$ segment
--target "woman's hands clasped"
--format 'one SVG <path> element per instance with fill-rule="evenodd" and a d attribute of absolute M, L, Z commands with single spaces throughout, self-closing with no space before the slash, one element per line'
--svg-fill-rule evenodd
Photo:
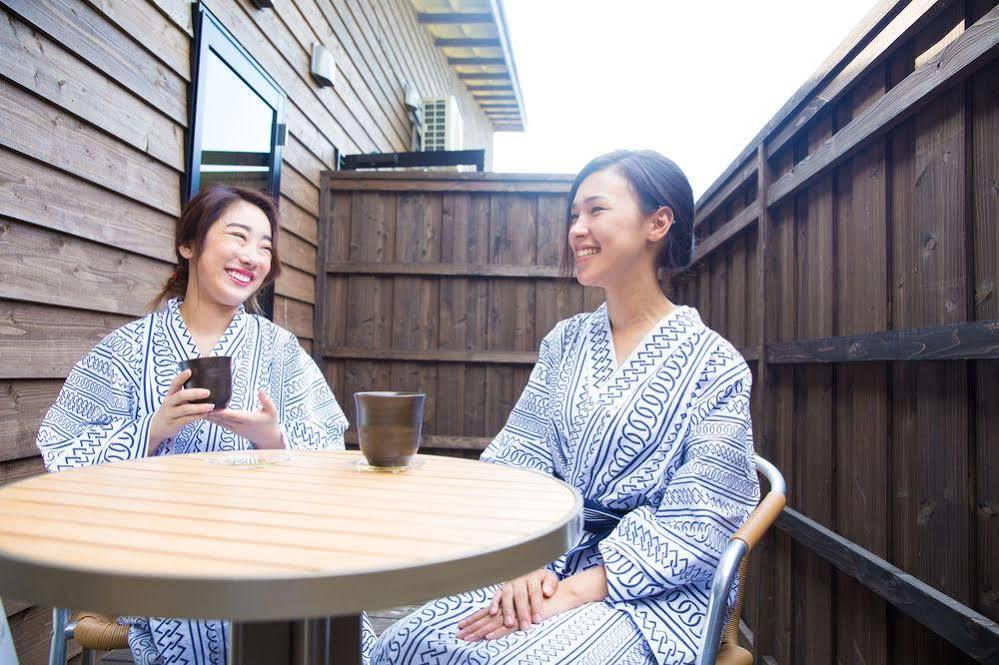
<path fill-rule="evenodd" d="M 504 583 L 496 593 L 489 607 L 484 608 L 466 618 L 459 623 L 457 637 L 469 641 L 476 641 L 482 639 L 495 639 L 518 629 L 525 630 L 557 613 L 551 605 L 545 601 L 555 595 L 559 585 L 558 575 L 547 569 L 540 569 Z"/>

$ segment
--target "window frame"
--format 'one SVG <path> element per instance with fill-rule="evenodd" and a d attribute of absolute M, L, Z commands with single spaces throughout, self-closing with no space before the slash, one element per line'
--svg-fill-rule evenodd
<path fill-rule="evenodd" d="M 206 91 L 201 84 L 201 71 L 211 51 L 275 112 L 270 145 L 269 174 L 267 192 L 277 200 L 280 193 L 280 181 L 282 162 L 282 148 L 286 139 L 285 110 L 286 93 L 209 10 L 199 2 L 193 5 L 194 23 L 194 33 L 187 152 L 183 198 L 184 205 L 196 194 L 200 186 L 203 137 L 203 127 L 199 120 L 199 114 L 204 107 Z"/>

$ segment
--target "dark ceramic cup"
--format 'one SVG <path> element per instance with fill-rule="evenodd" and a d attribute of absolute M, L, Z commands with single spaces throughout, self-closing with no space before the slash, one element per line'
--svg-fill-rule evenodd
<path fill-rule="evenodd" d="M 231 397 L 231 385 L 232 381 L 231 368 L 231 356 L 210 356 L 181 361 L 178 365 L 181 371 L 190 368 L 192 375 L 184 385 L 184 389 L 208 389 L 211 393 L 208 398 L 192 401 L 192 403 L 214 403 L 214 410 L 225 409 Z"/>
<path fill-rule="evenodd" d="M 358 431 L 360 449 L 370 465 L 374 467 L 406 467 L 417 453 L 421 440 L 425 394 L 404 392 L 378 391 L 355 393 Z"/>

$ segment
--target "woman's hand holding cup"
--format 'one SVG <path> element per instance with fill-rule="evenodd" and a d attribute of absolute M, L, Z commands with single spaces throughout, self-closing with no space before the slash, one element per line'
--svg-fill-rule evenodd
<path fill-rule="evenodd" d="M 195 388 L 184 389 L 183 385 L 191 377 L 191 369 L 186 369 L 178 374 L 173 380 L 162 404 L 151 420 L 149 430 L 149 450 L 153 450 L 166 439 L 175 435 L 185 426 L 192 421 L 204 418 L 215 406 L 211 403 L 192 403 L 198 400 L 204 400 L 210 396 L 210 390 Z"/>

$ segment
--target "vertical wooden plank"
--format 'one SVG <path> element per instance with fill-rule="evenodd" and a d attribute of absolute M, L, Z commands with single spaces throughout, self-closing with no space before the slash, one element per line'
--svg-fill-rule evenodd
<path fill-rule="evenodd" d="M 767 410 L 772 406 L 771 387 L 771 372 L 767 362 L 764 341 L 767 336 L 766 301 L 769 295 L 771 271 L 766 270 L 770 249 L 771 215 L 765 203 L 765 193 L 769 185 L 770 169 L 766 156 L 766 144 L 762 142 L 756 149 L 757 177 L 747 191 L 747 200 L 751 205 L 754 200 L 760 204 L 760 214 L 756 227 L 747 233 L 747 319 L 749 343 L 759 349 L 759 357 L 756 363 L 750 363 L 753 380 L 751 399 L 751 411 L 755 450 L 769 461 L 774 459 L 771 449 L 772 436 L 768 430 L 770 419 Z M 752 652 L 755 662 L 762 662 L 761 654 L 770 652 L 772 646 L 774 595 L 774 529 L 759 542 L 751 557 L 746 597 L 749 601 L 746 605 L 744 620 L 754 633 Z M 761 486 L 761 497 L 771 488 Z"/>
<path fill-rule="evenodd" d="M 539 194 L 537 198 L 536 247 L 535 251 L 536 265 L 543 266 L 557 267 L 561 264 L 562 256 L 568 234 L 566 217 L 567 199 L 565 195 Z"/>
<path fill-rule="evenodd" d="M 407 276 L 394 278 L 394 300 L 391 349 L 433 350 L 439 345 L 437 337 L 440 293 L 439 284 L 440 278 Z M 441 193 L 401 192 L 398 200 L 395 260 L 404 263 L 438 263 L 441 255 Z M 424 431 L 429 434 L 436 433 L 437 365 L 428 363 L 395 362 L 392 369 L 392 382 L 398 389 L 426 392 Z"/>
<path fill-rule="evenodd" d="M 894 385 L 892 463 L 893 503 L 892 558 L 895 564 L 962 602 L 970 602 L 970 512 L 967 499 L 969 427 L 967 362 L 894 363 Z M 962 321 L 967 314 L 964 148 L 964 94 L 961 88 L 944 93 L 892 133 L 892 183 L 893 322 L 896 328 L 920 327 Z M 897 623 L 894 633 L 895 660 L 922 663 L 959 662 L 967 660 L 949 644 L 905 618 Z"/>
<path fill-rule="evenodd" d="M 350 276 L 347 282 L 347 312 L 344 336 L 347 346 L 373 349 L 392 348 L 393 292 L 392 277 Z M 394 260 L 395 245 L 396 195 L 392 193 L 354 192 L 351 196 L 348 260 L 360 262 L 390 262 Z M 350 360 L 345 363 L 344 376 L 344 403 L 345 411 L 351 423 L 357 423 L 353 393 L 359 391 L 392 388 L 390 365 L 384 362 Z"/>
<path fill-rule="evenodd" d="M 738 348 L 744 348 L 747 344 L 747 300 L 749 281 L 747 277 L 747 234 L 743 233 L 730 241 L 730 262 L 726 289 L 727 311 L 727 339 Z"/>
<path fill-rule="evenodd" d="M 797 284 L 797 339 L 809 339 L 830 336 L 833 332 L 834 255 L 832 173 L 817 177 L 808 188 L 795 197 Z M 830 366 L 812 365 L 795 367 L 795 452 L 793 482 L 798 489 L 796 507 L 806 515 L 827 526 L 833 526 L 832 473 L 834 462 L 832 404 L 832 370 Z M 835 655 L 833 640 L 833 571 L 831 566 L 803 547 L 798 547 L 795 560 L 798 578 L 795 596 L 798 602 L 794 632 L 795 662 L 823 664 L 831 664 Z M 809 152 L 832 134 L 832 119 L 827 116 L 817 122 L 807 133 L 805 139 Z"/>
<path fill-rule="evenodd" d="M 489 282 L 489 326 L 487 332 L 487 348 L 491 350 L 510 350 L 527 351 L 535 348 L 535 288 L 524 280 L 494 279 Z M 532 265 L 536 258 L 536 231 L 537 203 L 536 196 L 504 193 L 491 195 L 490 222 L 490 264 Z M 502 426 L 519 394 L 515 368 L 508 366 L 489 366 L 486 372 L 486 400 L 487 406 L 486 429 L 489 434 L 495 433 Z"/>
<path fill-rule="evenodd" d="M 767 342 L 796 340 L 797 303 L 796 244 L 793 201 L 786 201 L 770 211 L 773 221 L 771 228 L 772 251 L 765 269 L 769 277 L 767 281 L 772 286 L 764 303 L 767 323 Z M 766 431 L 772 434 L 772 462 L 780 468 L 788 481 L 788 503 L 794 506 L 799 488 L 793 482 L 795 449 L 793 444 L 795 397 L 793 367 L 772 367 L 769 376 L 773 379 L 767 395 L 772 396 L 773 407 L 766 411 Z M 796 608 L 796 573 L 794 569 L 794 543 L 784 532 L 777 532 L 774 541 L 774 588 L 772 649 L 771 654 L 780 664 L 794 662 L 792 656 L 793 651 L 792 630 Z M 771 168 L 771 182 L 792 166 L 792 155 L 786 150 L 773 157 Z"/>
<path fill-rule="evenodd" d="M 889 445 L 888 370 L 884 362 L 837 366 L 835 373 L 836 395 L 836 531 L 879 556 L 888 557 L 888 449 Z M 837 172 L 836 237 L 836 284 L 837 335 L 850 335 L 889 329 L 888 306 L 887 187 L 884 139 L 879 139 L 842 166 Z M 836 588 L 836 651 L 839 662 L 882 665 L 888 662 L 887 603 L 848 576 L 839 573 Z M 842 124 L 885 93 L 885 72 L 881 67 L 862 81 L 842 107 Z"/>
<path fill-rule="evenodd" d="M 557 322 L 583 310 L 582 288 L 574 278 L 556 280 L 550 279 L 539 279 L 535 281 L 535 301 L 534 348 L 538 347 L 541 341 Z M 566 242 L 566 197 L 558 195 L 539 195 L 537 202 L 537 239 L 536 248 L 537 264 L 541 266 L 557 267 L 561 264 L 562 255 Z"/>
<path fill-rule="evenodd" d="M 759 242 L 759 223 L 746 233 L 745 241 L 746 271 L 746 305 L 746 344 L 750 347 L 759 347 L 761 343 L 761 321 L 763 312 L 759 296 L 760 284 L 759 266 L 758 262 L 760 253 Z"/>
<path fill-rule="evenodd" d="M 999 63 L 993 63 L 976 74 L 971 83 L 971 106 L 972 120 L 970 165 L 972 176 L 972 210 L 974 253 L 974 319 L 979 320 L 999 320 L 999 239 L 999 187 Z M 999 416 L 994 406 L 995 396 L 999 394 L 999 361 L 991 360 L 974 363 L 975 388 L 976 478 L 975 492 L 977 587 L 976 609 L 994 620 L 999 620 Z"/>
<path fill-rule="evenodd" d="M 480 366 L 441 362 L 438 366 L 438 402 L 437 419 L 438 433 L 480 437 L 484 434 L 483 415 L 485 404 L 484 368 Z M 441 311 L 439 327 L 439 349 L 474 350 L 485 346 L 487 283 L 482 279 L 446 278 L 441 281 Z M 442 204 L 441 261 L 451 263 L 485 264 L 488 250 L 488 196 L 455 192 L 444 195 Z"/>
<path fill-rule="evenodd" d="M 710 275 L 710 310 L 708 326 L 724 336 L 728 326 L 726 318 L 727 310 L 727 291 L 729 278 L 728 263 L 729 265 L 728 247 L 722 246 L 715 251 L 706 261 Z"/>

